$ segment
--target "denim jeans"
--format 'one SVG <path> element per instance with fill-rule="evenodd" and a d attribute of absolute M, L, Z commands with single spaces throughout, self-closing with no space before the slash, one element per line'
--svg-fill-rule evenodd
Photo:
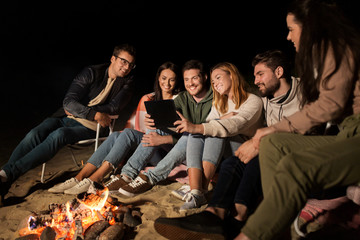
<path fill-rule="evenodd" d="M 220 167 L 218 180 L 211 199 L 208 206 L 224 208 L 228 210 L 232 209 L 235 203 L 244 204 L 248 209 L 250 213 L 255 210 L 262 196 L 262 191 L 261 187 L 259 162 L 258 157 L 254 158 L 247 164 L 242 163 L 237 157 L 233 156 L 226 159 L 221 163 Z"/>
<path fill-rule="evenodd" d="M 140 140 L 137 144 L 136 150 L 128 160 L 126 164 L 122 167 L 121 174 L 124 174 L 129 177 L 133 179 L 137 177 L 139 173 L 144 167 L 145 165 L 151 161 L 153 165 L 155 163 L 151 160 L 153 160 L 156 153 L 157 154 L 161 149 L 165 149 L 167 151 L 165 152 L 170 151 L 172 145 L 170 144 L 158 146 L 153 146 L 151 147 L 142 145 L 141 143 L 141 137 Z M 169 134 L 162 131 L 158 129 L 154 131 L 161 135 L 167 135 Z M 131 129 L 127 130 L 132 132 L 137 130 L 135 130 Z M 146 131 L 150 133 L 151 130 Z M 124 132 L 121 134 L 124 134 L 125 130 Z"/>
<path fill-rule="evenodd" d="M 223 138 L 212 137 L 201 135 L 196 135 L 190 134 L 188 138 L 186 152 L 186 160 L 188 168 L 193 168 L 202 169 L 202 162 L 205 161 L 209 162 L 217 166 L 220 161 L 222 157 L 225 145 L 225 139 Z"/>
<path fill-rule="evenodd" d="M 10 182 L 14 182 L 17 178 L 31 169 L 51 159 L 61 148 L 67 144 L 73 144 L 78 141 L 95 137 L 95 131 L 88 129 L 75 120 L 65 117 L 61 118 L 47 118 L 40 124 L 31 130 L 18 145 L 13 152 L 8 162 L 3 167 L 3 169 L 6 173 Z"/>
<path fill-rule="evenodd" d="M 166 179 L 171 171 L 178 165 L 185 161 L 186 159 L 186 150 L 188 135 L 187 133 L 184 133 L 178 141 L 163 159 L 159 161 L 159 162 L 155 168 L 151 169 L 145 173 L 145 174 L 153 185 L 161 181 Z"/>
<path fill-rule="evenodd" d="M 113 132 L 99 147 L 93 154 L 87 162 L 92 164 L 98 168 L 102 165 L 103 161 L 107 161 L 115 168 L 117 168 L 121 162 L 127 158 L 129 154 L 137 148 L 141 142 L 144 133 L 130 128 L 126 128 L 121 132 Z"/>

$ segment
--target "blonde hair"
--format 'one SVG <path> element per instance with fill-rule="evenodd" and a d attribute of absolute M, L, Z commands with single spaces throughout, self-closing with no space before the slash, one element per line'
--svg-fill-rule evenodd
<path fill-rule="evenodd" d="M 215 69 L 220 69 L 229 74 L 232 81 L 232 91 L 233 99 L 231 99 L 235 104 L 235 108 L 238 109 L 243 102 L 245 102 L 248 97 L 248 93 L 246 90 L 247 83 L 246 83 L 245 79 L 239 71 L 236 66 L 228 62 L 223 62 L 215 65 L 210 71 L 210 76 Z M 213 104 L 219 112 L 225 114 L 228 110 L 228 95 L 220 95 L 214 88 L 213 83 L 211 80 L 211 86 L 213 90 Z"/>

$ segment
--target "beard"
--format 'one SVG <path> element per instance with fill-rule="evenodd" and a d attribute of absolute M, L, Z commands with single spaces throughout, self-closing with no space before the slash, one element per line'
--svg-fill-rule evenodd
<path fill-rule="evenodd" d="M 263 97 L 273 96 L 275 92 L 279 89 L 280 85 L 280 81 L 278 81 L 274 84 L 272 84 L 268 86 L 263 85 L 264 87 L 261 91 L 259 88 L 259 94 L 262 98 Z"/>

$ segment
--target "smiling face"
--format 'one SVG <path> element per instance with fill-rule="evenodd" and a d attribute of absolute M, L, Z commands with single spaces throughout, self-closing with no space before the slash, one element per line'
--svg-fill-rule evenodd
<path fill-rule="evenodd" d="M 204 80 L 201 74 L 199 69 L 190 69 L 185 71 L 184 71 L 183 75 L 185 88 L 189 93 L 191 95 L 196 99 L 200 99 L 204 97 L 206 93 L 206 89 L 205 85 L 206 77 Z"/>
<path fill-rule="evenodd" d="M 287 36 L 287 40 L 293 42 L 296 52 L 300 51 L 299 50 L 300 44 L 300 39 L 302 28 L 301 24 L 297 22 L 294 15 L 290 13 L 289 13 L 286 18 L 287 25 L 289 32 Z"/>
<path fill-rule="evenodd" d="M 211 82 L 213 86 L 213 89 L 219 93 L 221 95 L 228 95 L 231 93 L 232 81 L 231 77 L 229 73 L 223 70 L 218 68 L 218 69 L 213 70 L 211 74 Z"/>
<path fill-rule="evenodd" d="M 254 83 L 258 86 L 260 94 L 261 97 L 274 96 L 280 87 L 280 82 L 279 77 L 276 76 L 276 71 L 278 70 L 273 71 L 271 68 L 267 67 L 265 63 L 258 63 L 254 68 L 254 73 L 255 79 Z"/>
<path fill-rule="evenodd" d="M 168 94 L 172 94 L 176 84 L 176 75 L 172 70 L 168 69 L 165 69 L 161 71 L 158 81 L 159 81 L 159 85 L 162 91 L 163 95 L 166 93 Z"/>
<path fill-rule="evenodd" d="M 130 65 L 134 64 L 134 57 L 131 55 L 126 51 L 119 51 L 121 52 L 117 55 L 119 56 L 112 56 L 111 59 L 111 63 L 109 67 L 109 71 L 108 73 L 110 78 L 124 77 L 125 76 L 129 74 L 132 69 L 132 66 Z"/>

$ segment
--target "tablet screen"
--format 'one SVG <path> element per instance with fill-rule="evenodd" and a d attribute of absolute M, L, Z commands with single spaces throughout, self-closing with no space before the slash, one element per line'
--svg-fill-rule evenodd
<path fill-rule="evenodd" d="M 155 127 L 159 129 L 164 128 L 174 127 L 173 123 L 181 118 L 177 115 L 174 100 L 170 99 L 169 100 L 149 101 L 144 101 L 147 113 L 150 114 L 152 119 L 154 119 L 155 123 Z"/>

